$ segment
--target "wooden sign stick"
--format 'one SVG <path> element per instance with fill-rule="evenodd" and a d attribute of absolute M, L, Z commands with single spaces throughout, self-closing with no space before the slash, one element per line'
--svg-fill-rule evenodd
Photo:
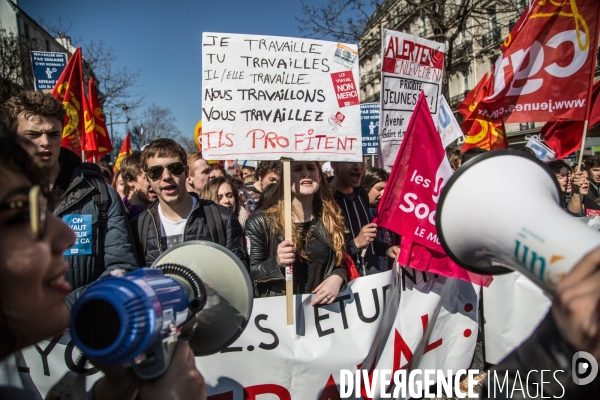
<path fill-rule="evenodd" d="M 287 158 L 282 158 L 283 168 L 284 200 L 284 232 L 285 240 L 292 240 L 292 210 L 291 187 L 291 175 L 290 164 L 293 159 Z M 287 325 L 294 325 L 294 308 L 293 285 L 293 266 L 291 265 L 285 266 L 286 294 Z"/>

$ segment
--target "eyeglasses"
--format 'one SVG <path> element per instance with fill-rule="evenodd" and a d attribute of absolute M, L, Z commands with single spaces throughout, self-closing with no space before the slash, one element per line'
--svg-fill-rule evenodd
<path fill-rule="evenodd" d="M 148 168 L 146 173 L 151 180 L 155 180 L 159 179 L 162 175 L 165 167 L 161 165 L 156 165 Z M 178 176 L 182 174 L 185 170 L 185 165 L 181 162 L 173 162 L 166 166 L 167 170 L 173 175 Z"/>
<path fill-rule="evenodd" d="M 44 234 L 47 208 L 47 200 L 41 189 L 41 186 L 37 185 L 31 188 L 29 192 L 29 201 L 27 202 L 21 200 L 9 202 L 9 203 L 0 205 L 0 210 L 18 210 L 29 207 L 30 225 L 34 240 L 40 240 Z"/>

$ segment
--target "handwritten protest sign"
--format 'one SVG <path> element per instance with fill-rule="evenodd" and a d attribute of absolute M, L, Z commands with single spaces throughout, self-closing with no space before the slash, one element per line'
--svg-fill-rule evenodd
<path fill-rule="evenodd" d="M 476 343 L 479 287 L 461 280 L 447 278 L 409 268 L 400 268 L 396 265 L 393 270 L 355 280 L 346 291 L 340 293 L 333 304 L 319 307 L 310 306 L 312 295 L 296 295 L 296 326 L 286 326 L 285 297 L 255 299 L 249 325 L 239 339 L 222 352 L 212 356 L 196 358 L 196 364 L 208 384 L 208 400 L 277 398 L 282 399 L 320 399 L 339 398 L 340 370 L 373 369 L 438 369 L 455 371 L 469 367 Z M 49 389 L 68 369 L 73 367 L 79 353 L 66 332 L 23 351 L 25 365 L 19 366 L 28 370 L 43 397 Z M 89 388 L 100 375 L 96 369 L 90 369 L 86 384 Z M 377 384 L 374 399 L 382 398 L 380 388 Z"/>
<path fill-rule="evenodd" d="M 380 143 L 384 166 L 393 166 L 406 129 L 420 93 L 424 91 L 430 111 L 436 121 L 441 99 L 441 95 L 444 59 L 445 45 L 408 34 L 384 29 L 382 44 L 382 85 L 381 94 Z"/>
<path fill-rule="evenodd" d="M 210 159 L 278 160 L 283 156 L 297 160 L 318 161 L 362 161 L 358 75 L 358 53 L 356 45 L 299 38 L 215 33 L 204 33 L 202 49 L 202 83 L 203 121 L 202 146 L 204 157 Z"/>

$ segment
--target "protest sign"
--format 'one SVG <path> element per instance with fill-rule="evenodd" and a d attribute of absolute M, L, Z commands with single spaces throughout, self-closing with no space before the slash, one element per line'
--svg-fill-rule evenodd
<path fill-rule="evenodd" d="M 296 326 L 286 326 L 285 297 L 255 299 L 250 323 L 240 338 L 221 353 L 206 357 L 196 357 L 196 364 L 206 380 L 209 400 L 242 399 L 257 400 L 262 395 L 282 399 L 318 399 L 339 398 L 340 369 L 358 370 L 439 369 L 456 371 L 469 366 L 476 343 L 479 287 L 467 282 L 396 266 L 393 270 L 353 280 L 346 291 L 340 293 L 334 303 L 326 306 L 314 307 L 310 305 L 312 295 L 297 295 L 295 312 Z M 66 332 L 23 351 L 26 365 L 42 395 L 74 364 L 78 354 Z M 100 376 L 96 369 L 91 369 L 87 381 L 88 388 Z M 378 386 L 374 395 L 364 398 L 382 398 Z"/>
<path fill-rule="evenodd" d="M 382 52 L 382 69 L 380 135 L 380 142 L 384 166 L 389 167 L 393 166 L 411 115 L 422 90 L 425 94 L 430 111 L 436 120 L 440 106 L 445 48 L 444 44 L 422 39 L 409 34 L 383 29 Z"/>
<path fill-rule="evenodd" d="M 47 52 L 34 51 L 30 52 L 34 79 L 34 91 L 48 90 L 52 90 L 65 67 L 67 63 L 67 56 L 65 53 Z"/>
<path fill-rule="evenodd" d="M 282 157 L 311 161 L 362 161 L 359 94 L 358 53 L 356 45 L 299 38 L 215 33 L 204 33 L 202 51 L 202 83 L 203 119 L 202 149 L 204 158 L 218 160 L 235 159 L 278 160 Z"/>
<path fill-rule="evenodd" d="M 531 149 L 535 154 L 537 158 L 544 162 L 550 161 L 555 159 L 555 153 L 549 148 L 545 145 L 539 140 L 532 136 L 528 140 L 527 144 L 524 146 Z"/>
<path fill-rule="evenodd" d="M 442 94 L 437 123 L 437 128 L 441 138 L 443 147 L 447 147 L 459 138 L 464 137 L 462 130 L 444 96 Z"/>
<path fill-rule="evenodd" d="M 368 103 L 360 105 L 361 111 L 361 126 L 362 138 L 363 154 L 373 156 L 377 155 L 379 131 L 380 105 L 379 103 Z"/>

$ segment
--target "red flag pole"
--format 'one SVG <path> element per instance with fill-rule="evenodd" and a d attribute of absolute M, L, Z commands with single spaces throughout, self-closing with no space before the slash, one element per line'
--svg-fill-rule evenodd
<path fill-rule="evenodd" d="M 593 38 L 593 42 L 592 55 L 593 55 L 591 68 L 590 73 L 590 77 L 587 96 L 585 118 L 579 157 L 577 165 L 578 170 L 581 170 L 581 165 L 583 157 L 584 150 L 586 137 L 587 133 L 591 110 L 592 109 L 591 105 L 593 88 L 597 57 L 598 57 L 598 38 L 600 34 L 600 1 L 598 5 L 595 34 Z"/>

